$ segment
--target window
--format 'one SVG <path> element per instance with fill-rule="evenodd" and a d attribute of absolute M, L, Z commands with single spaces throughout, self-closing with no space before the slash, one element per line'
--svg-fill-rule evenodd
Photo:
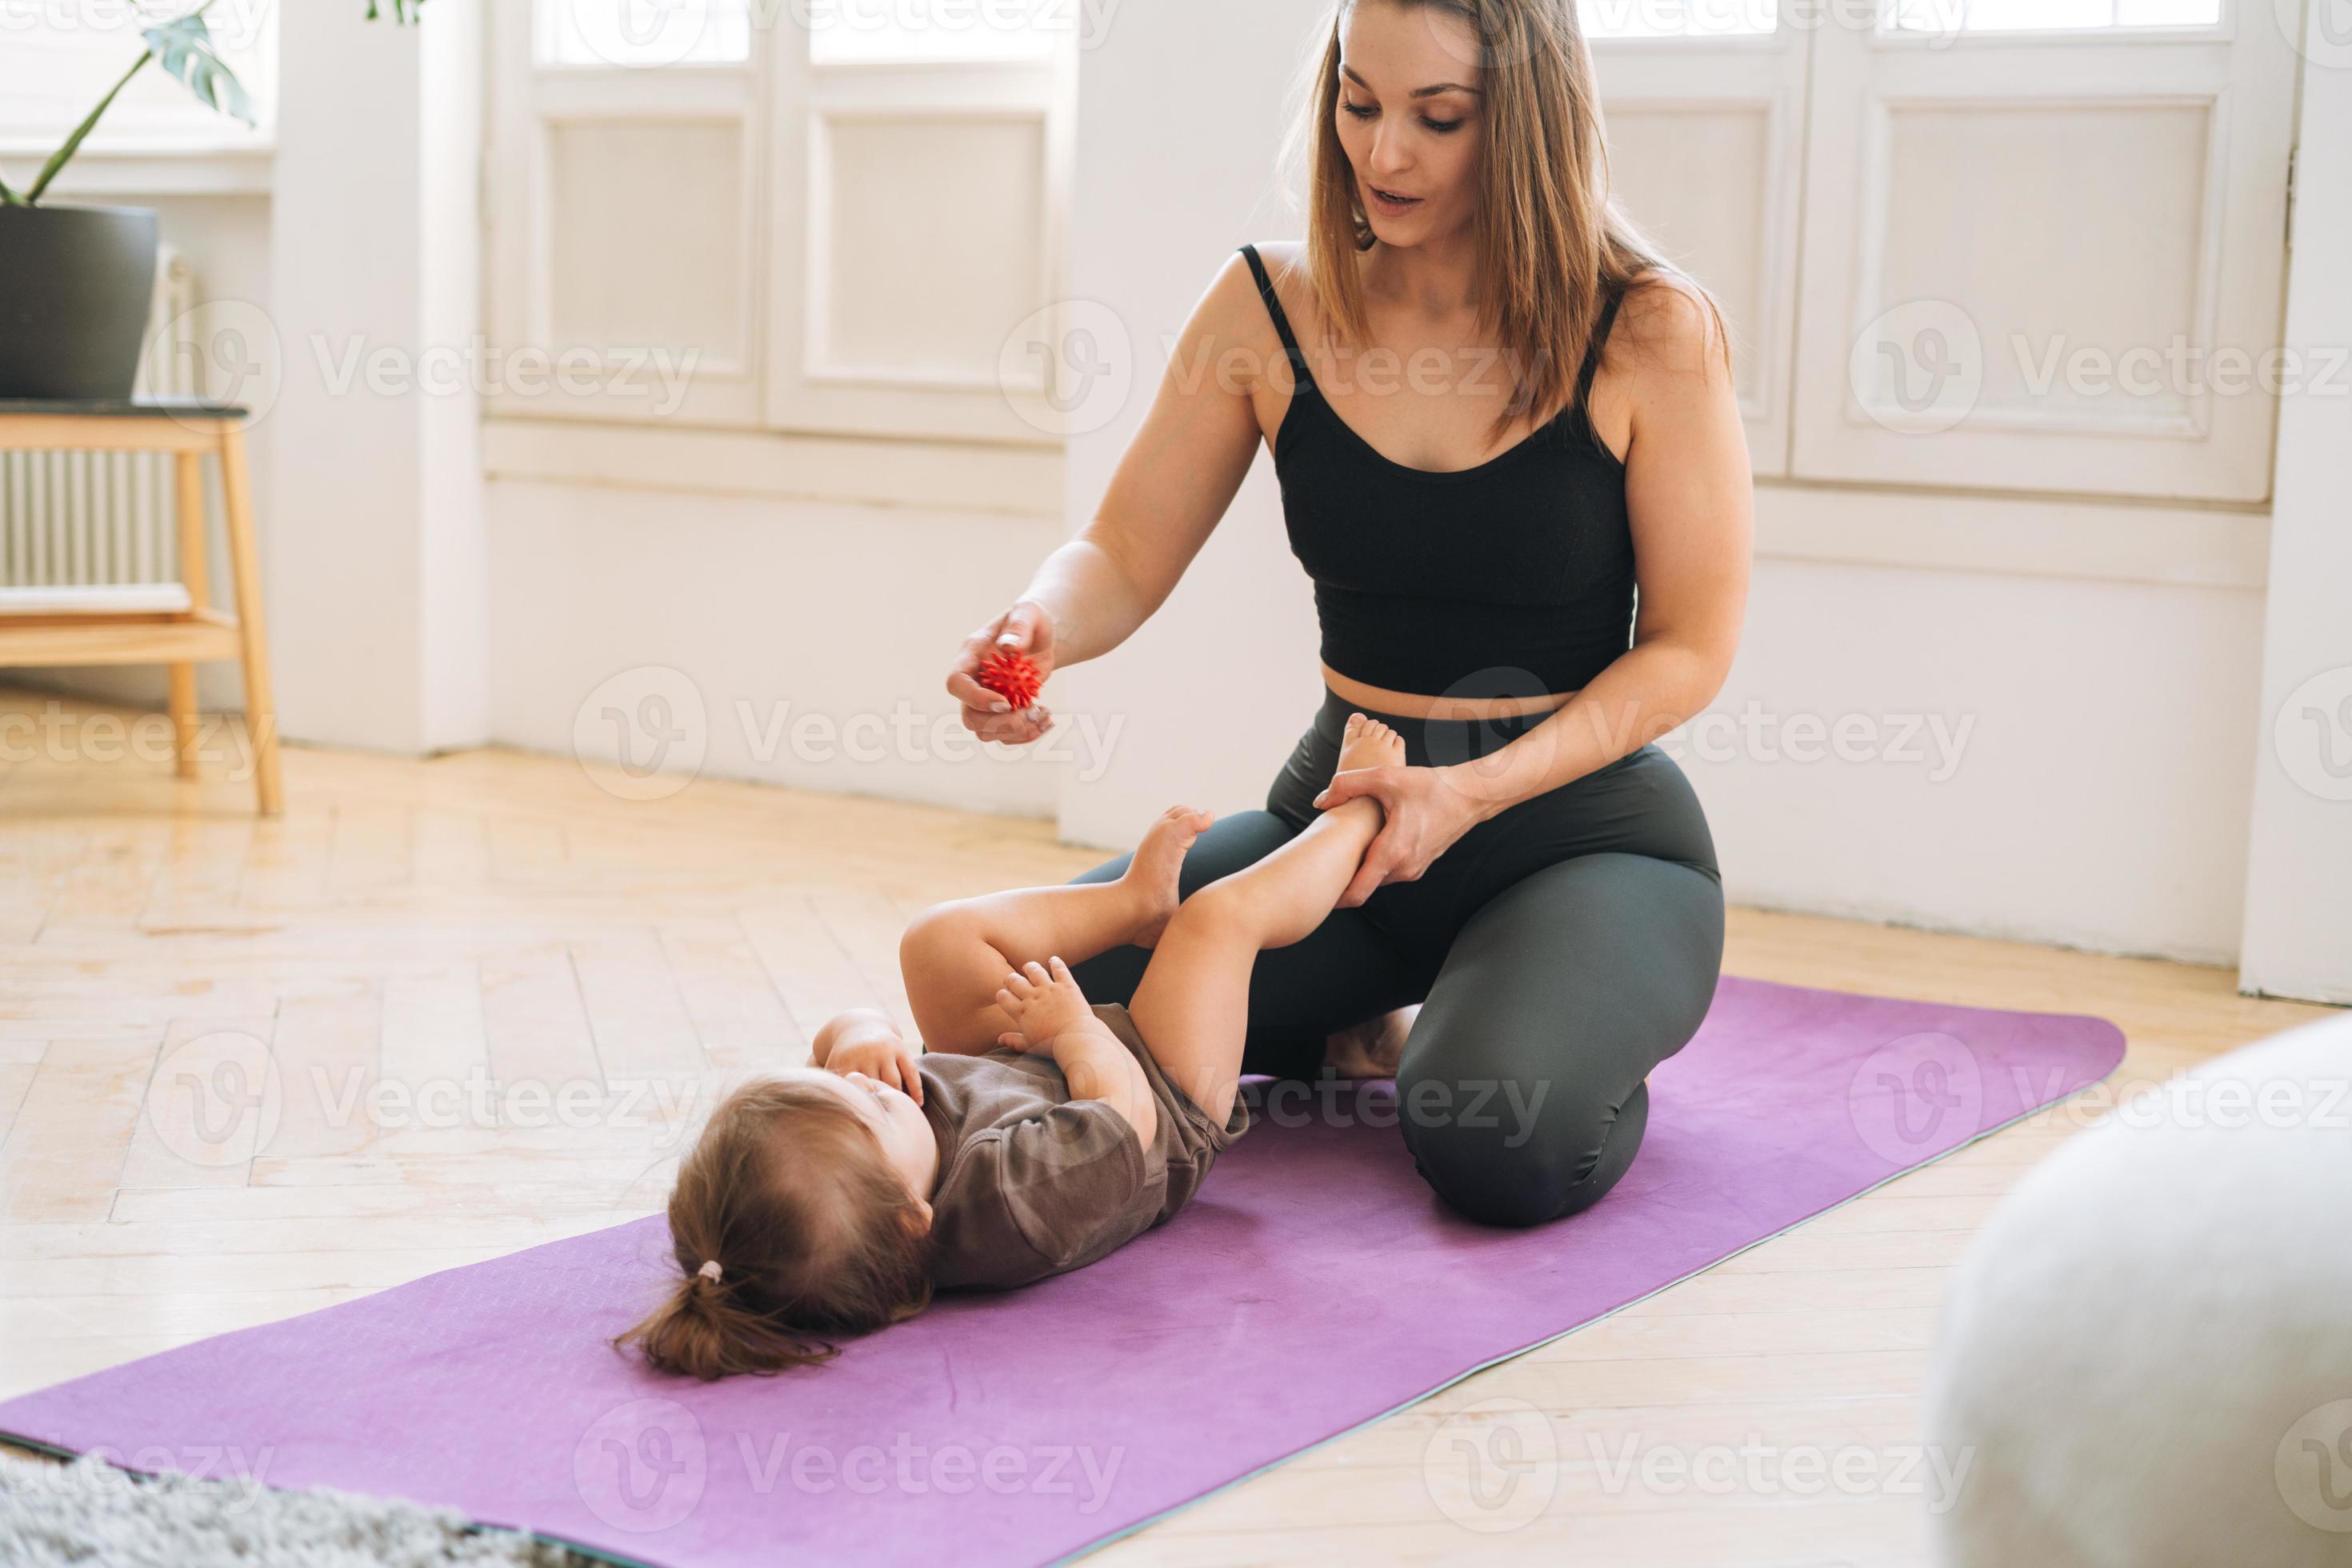
<path fill-rule="evenodd" d="M 936 26 L 906 0 L 839 0 L 792 6 L 771 0 L 542 0 L 496 13 L 490 320 L 505 361 L 541 370 L 527 388 L 509 376 L 490 400 L 496 414 L 1045 444 L 1045 390 L 1000 373 L 1008 338 L 1056 298 L 1077 42 L 1071 5 L 945 7 Z"/>
<path fill-rule="evenodd" d="M 2256 502 L 2267 494 L 2275 401 L 2252 372 L 2278 339 L 2296 55 L 2261 0 L 2232 29 L 2213 0 L 1923 0 L 1891 31 L 1825 26 L 1814 36 L 1800 309 L 1806 327 L 1793 383 L 1789 470 L 1799 478 Z M 1904 36 L 1937 5 L 1960 25 L 1930 47 Z"/>
<path fill-rule="evenodd" d="M 2296 57 L 2265 4 L 2239 19 L 2214 0 L 1784 0 L 1774 11 L 1744 0 L 1585 0 L 1609 129 L 1614 195 L 1632 218 L 1718 295 L 1733 329 L 1751 450 L 1761 476 L 2249 502 L 2266 496 L 2274 399 L 2263 387 L 2262 356 L 2276 346 Z"/>
<path fill-rule="evenodd" d="M 142 30 L 193 10 L 194 0 L 0 0 L 0 151 L 19 166 L 25 157 L 45 158 L 109 91 L 143 51 Z M 86 145 L 85 153 L 114 151 L 153 153 L 215 151 L 268 145 L 272 132 L 276 95 L 278 23 L 274 0 L 215 0 L 205 18 L 222 55 L 252 97 L 259 124 L 252 129 L 198 102 L 181 84 L 149 66 L 129 84 Z"/>
<path fill-rule="evenodd" d="M 2221 0 L 1890 0 L 1885 25 L 1890 31 L 1948 36 L 1956 33 L 2210 26 L 2220 22 Z"/>

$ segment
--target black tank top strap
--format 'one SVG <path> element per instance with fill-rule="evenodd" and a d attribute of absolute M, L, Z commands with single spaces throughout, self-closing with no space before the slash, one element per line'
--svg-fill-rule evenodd
<path fill-rule="evenodd" d="M 1257 283 L 1258 289 L 1279 335 L 1297 384 L 1302 387 L 1311 388 L 1314 384 L 1307 362 L 1281 305 L 1266 268 L 1254 244 L 1244 244 L 1238 248 L 1245 258 Z"/>
<path fill-rule="evenodd" d="M 1574 406 L 1589 417 L 1589 401 L 1592 386 L 1602 360 L 1604 348 L 1622 300 L 1622 291 L 1611 291 L 1608 296 L 1593 330 L 1580 374 Z"/>

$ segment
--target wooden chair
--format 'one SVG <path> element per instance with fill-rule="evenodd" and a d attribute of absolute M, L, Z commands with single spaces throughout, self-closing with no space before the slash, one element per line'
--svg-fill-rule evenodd
<path fill-rule="evenodd" d="M 271 692 L 242 406 L 191 401 L 76 402 L 0 400 L 0 451 L 65 450 L 170 453 L 174 458 L 180 585 L 0 589 L 0 668 L 158 663 L 168 665 L 177 771 L 194 777 L 198 763 L 195 666 L 232 660 L 243 664 L 247 717 L 259 811 L 272 816 L 283 810 L 277 727 Z M 236 614 L 224 614 L 209 606 L 204 460 L 208 454 L 219 459 Z"/>

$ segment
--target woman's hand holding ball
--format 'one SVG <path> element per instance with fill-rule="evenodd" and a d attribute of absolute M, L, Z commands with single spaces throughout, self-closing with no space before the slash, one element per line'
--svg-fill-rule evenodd
<path fill-rule="evenodd" d="M 980 679 L 984 673 L 993 683 L 1017 693 L 1026 685 L 1031 692 L 1050 675 L 1054 667 L 1055 627 L 1048 610 L 1034 600 L 1024 599 L 967 638 L 946 681 L 947 692 L 961 704 L 964 726 L 982 739 L 1018 744 L 1035 741 L 1051 728 L 1051 712 L 1037 702 L 1020 707 Z"/>

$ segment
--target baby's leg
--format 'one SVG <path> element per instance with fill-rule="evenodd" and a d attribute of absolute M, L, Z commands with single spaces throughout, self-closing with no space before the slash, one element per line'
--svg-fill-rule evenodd
<path fill-rule="evenodd" d="M 1143 836 L 1123 877 L 1109 883 L 1050 885 L 985 894 L 931 906 L 910 923 L 899 945 L 902 978 L 918 1028 L 929 1050 L 971 1054 L 990 1051 L 1015 1023 L 994 1001 L 1008 970 L 1056 954 L 1071 964 L 1121 944 L 1154 945 L 1179 904 L 1178 876 L 1185 852 L 1211 821 L 1210 814 L 1178 805 L 1166 811 Z"/>
<path fill-rule="evenodd" d="M 1163 931 L 1128 1009 L 1165 1074 L 1217 1122 L 1228 1118 L 1236 1089 L 1246 1029 L 1249 978 L 1258 951 L 1300 942 L 1322 923 L 1361 865 L 1364 854 L 1381 826 L 1382 810 L 1375 799 L 1360 797 L 1328 810 L 1295 838 L 1242 869 L 1201 888 L 1181 903 Z M 1351 713 L 1339 759 L 1339 770 L 1404 765 L 1402 739 L 1382 723 Z"/>

